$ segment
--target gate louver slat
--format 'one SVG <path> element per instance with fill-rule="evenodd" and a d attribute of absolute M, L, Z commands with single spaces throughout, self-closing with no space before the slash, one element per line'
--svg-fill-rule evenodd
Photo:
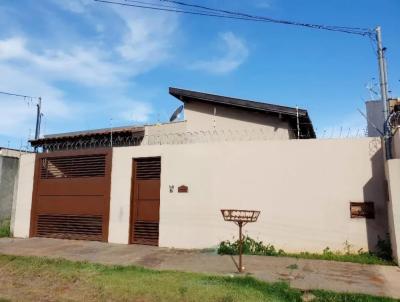
<path fill-rule="evenodd" d="M 57 215 L 39 214 L 37 222 L 37 237 L 50 237 L 68 239 L 75 239 L 98 240 L 102 239 L 102 215 L 86 215 L 88 216 L 80 215 Z"/>
<path fill-rule="evenodd" d="M 43 158 L 41 161 L 40 178 L 43 179 L 66 178 L 87 177 L 104 177 L 105 175 L 106 157 L 103 153 L 99 155 L 75 156 L 65 157 Z"/>
<path fill-rule="evenodd" d="M 159 179 L 160 179 L 161 167 L 161 162 L 159 158 L 150 158 L 148 159 L 141 159 L 137 161 L 136 168 L 136 179 L 138 180 Z"/>
<path fill-rule="evenodd" d="M 156 245 L 158 244 L 159 230 L 159 223 L 157 222 L 140 221 L 136 221 L 135 224 L 135 228 L 134 230 L 135 234 L 134 243 L 143 244 L 151 244 Z"/>

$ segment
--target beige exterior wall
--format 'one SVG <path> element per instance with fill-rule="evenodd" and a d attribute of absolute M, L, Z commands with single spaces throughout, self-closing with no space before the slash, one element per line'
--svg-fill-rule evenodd
<path fill-rule="evenodd" d="M 183 138 L 182 136 L 187 133 L 186 121 L 176 121 L 178 122 L 164 123 L 163 124 L 147 125 L 145 127 L 145 135 L 142 142 L 142 145 L 151 145 L 163 143 L 167 141 L 171 141 L 177 140 L 182 142 Z"/>
<path fill-rule="evenodd" d="M 261 210 L 261 215 L 257 223 L 247 225 L 244 230 L 252 237 L 274 245 L 287 251 L 310 251 L 321 252 L 327 245 L 332 249 L 342 249 L 347 240 L 354 250 L 374 248 L 378 233 L 382 238 L 388 232 L 383 161 L 381 142 L 375 138 L 345 140 L 274 140 L 243 142 L 227 142 L 174 145 L 161 145 L 114 148 L 113 153 L 109 233 L 109 242 L 128 243 L 129 231 L 132 159 L 139 157 L 162 156 L 160 218 L 160 246 L 186 248 L 202 248 L 216 246 L 220 241 L 237 237 L 237 227 L 232 223 L 223 222 L 220 212 L 221 208 L 237 208 Z M 35 153 L 21 156 L 13 229 L 16 237 L 29 237 L 29 231 L 34 172 Z M 376 219 L 350 219 L 349 201 L 375 201 Z M 389 220 L 392 236 L 399 236 L 399 225 L 394 223 L 399 221 L 400 193 L 395 186 L 390 186 L 391 199 Z M 390 160 L 388 170 L 390 184 L 400 182 L 400 160 Z M 189 193 L 177 193 L 177 187 L 181 185 L 188 185 Z M 173 193 L 168 192 L 170 184 L 176 188 Z M 393 249 L 399 254 L 396 244 Z"/>
<path fill-rule="evenodd" d="M 160 220 L 160 246 L 181 248 L 203 248 L 216 246 L 220 241 L 237 237 L 237 227 L 232 223 L 224 222 L 219 211 L 223 208 L 261 209 L 261 215 L 257 223 L 247 225 L 244 230 L 252 237 L 274 245 L 287 251 L 310 251 L 321 252 L 327 245 L 332 249 L 343 249 L 346 240 L 355 249 L 374 249 L 378 233 L 382 237 L 387 233 L 387 218 L 383 160 L 380 140 L 371 138 L 346 140 L 275 140 L 244 142 L 228 142 L 197 144 L 148 146 L 114 148 L 111 196 L 110 231 L 109 242 L 128 243 L 129 213 L 132 164 L 133 157 L 162 156 Z M 376 219 L 350 219 L 349 201 L 375 201 Z M 189 193 L 176 193 L 179 185 L 188 185 Z M 176 191 L 169 193 L 169 185 L 174 185 Z"/>
<path fill-rule="evenodd" d="M 400 264 L 400 185 L 400 134 L 399 127 L 397 127 L 393 135 L 391 143 L 392 157 L 393 159 L 386 161 L 386 178 L 388 182 L 389 190 L 390 200 L 388 204 L 388 210 L 389 214 L 388 218 L 390 238 L 392 247 L 393 256 L 397 263 Z"/>
<path fill-rule="evenodd" d="M 11 221 L 11 228 L 15 237 L 20 237 L 24 238 L 29 237 L 31 211 L 33 188 L 34 175 L 35 159 L 36 154 L 33 153 L 29 154 L 25 154 L 21 155 L 19 162 L 19 169 L 17 185 L 17 194 L 16 196 L 12 220 Z"/>
<path fill-rule="evenodd" d="M 394 159 L 386 161 L 387 175 L 389 190 L 390 201 L 388 204 L 388 216 L 389 230 L 391 243 L 392 247 L 393 257 L 399 265 L 400 263 L 400 184 L 400 159 Z"/>
<path fill-rule="evenodd" d="M 19 158 L 22 154 L 26 154 L 26 152 L 24 151 L 15 150 L 15 149 L 0 148 L 0 156 L 4 156 L 11 157 Z"/>
<path fill-rule="evenodd" d="M 186 132 L 186 121 L 177 121 L 175 122 L 158 124 L 150 125 L 146 125 L 145 128 L 145 136 L 149 136 L 166 135 L 178 133 Z"/>
<path fill-rule="evenodd" d="M 184 112 L 187 123 L 187 129 L 189 132 L 208 131 L 222 131 L 220 130 L 229 131 L 242 131 L 261 130 L 267 134 L 268 134 L 271 139 L 288 139 L 293 136 L 288 123 L 270 115 L 233 108 L 217 105 L 198 103 L 186 103 Z"/>
<path fill-rule="evenodd" d="M 113 148 L 112 158 L 113 156 L 112 164 L 111 187 L 110 209 L 109 232 L 109 242 L 127 244 L 129 238 L 130 204 L 131 189 L 132 167 L 133 158 L 159 156 L 162 154 L 162 146 L 158 145 L 153 146 L 123 147 Z M 162 186 L 161 192 L 167 190 Z"/>
<path fill-rule="evenodd" d="M 395 158 L 400 158 L 400 134 L 399 127 L 397 127 L 393 135 L 392 140 L 392 147 L 391 145 L 392 151 L 392 157 Z"/>

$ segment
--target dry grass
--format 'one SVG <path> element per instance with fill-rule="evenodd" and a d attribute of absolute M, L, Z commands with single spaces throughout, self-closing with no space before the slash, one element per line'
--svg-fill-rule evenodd
<path fill-rule="evenodd" d="M 134 267 L 108 266 L 62 260 L 52 260 L 36 257 L 20 257 L 0 255 L 0 301 L 53 301 L 136 301 L 140 302 L 165 301 L 216 301 L 223 302 L 246 301 L 270 301 L 274 302 L 301 301 L 302 292 L 289 288 L 285 283 L 276 283 L 270 284 L 258 281 L 250 277 L 220 277 L 198 274 L 175 272 L 162 272 Z M 361 295 L 338 294 L 316 290 L 317 301 L 391 302 L 396 300 Z"/>

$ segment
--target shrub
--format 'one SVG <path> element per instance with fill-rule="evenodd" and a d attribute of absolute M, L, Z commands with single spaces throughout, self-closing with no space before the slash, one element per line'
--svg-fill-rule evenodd
<path fill-rule="evenodd" d="M 307 252 L 293 253 L 287 253 L 281 249 L 277 250 L 273 245 L 269 244 L 265 245 L 262 241 L 257 241 L 245 235 L 243 242 L 242 250 L 244 254 L 271 256 L 284 256 L 308 259 L 315 259 L 337 261 L 371 264 L 393 265 L 391 254 L 390 240 L 388 238 L 384 240 L 378 237 L 377 249 L 377 253 L 370 252 L 366 252 L 361 249 L 356 252 L 352 252 L 350 243 L 346 241 L 344 244 L 344 251 L 334 251 L 327 247 L 320 253 L 311 253 Z M 217 252 L 220 254 L 237 255 L 239 252 L 239 240 L 233 241 L 226 240 L 220 243 Z"/>
<path fill-rule="evenodd" d="M 1 222 L 0 223 L 0 238 L 3 237 L 9 237 L 11 236 L 10 227 L 10 220 L 8 219 Z"/>
<path fill-rule="evenodd" d="M 276 250 L 274 246 L 269 244 L 264 245 L 262 241 L 257 241 L 248 236 L 245 236 L 243 242 L 242 248 L 243 254 L 261 255 L 270 256 L 282 256 L 286 253 L 282 250 Z M 237 255 L 239 252 L 239 240 L 232 242 L 228 240 L 220 243 L 218 250 L 218 254 L 222 254 Z"/>

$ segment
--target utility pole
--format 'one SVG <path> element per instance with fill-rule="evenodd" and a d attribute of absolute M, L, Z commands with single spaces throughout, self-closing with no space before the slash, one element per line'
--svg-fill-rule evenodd
<path fill-rule="evenodd" d="M 381 28 L 379 25 L 375 30 L 376 34 L 377 48 L 378 48 L 377 52 L 378 56 L 379 70 L 380 83 L 381 99 L 384 109 L 384 116 L 385 124 L 389 115 L 388 92 L 387 74 L 385 58 L 384 52 L 385 50 L 382 46 L 382 41 Z M 385 133 L 386 136 L 388 133 L 386 128 Z"/>
<path fill-rule="evenodd" d="M 36 104 L 37 108 L 36 126 L 35 133 L 35 140 L 38 140 L 40 135 L 41 120 L 42 116 L 41 109 L 41 97 L 38 98 L 38 103 Z M 34 151 L 37 152 L 37 148 L 35 145 Z"/>
<path fill-rule="evenodd" d="M 25 95 L 12 93 L 10 92 L 0 91 L 0 94 L 16 97 L 18 97 L 23 98 L 26 102 L 26 99 L 31 100 L 29 101 L 33 102 L 33 99 L 38 99 L 38 101 L 36 105 L 37 109 L 36 123 L 35 136 L 35 140 L 39 139 L 40 134 L 41 120 L 41 119 L 43 115 L 41 110 L 42 102 L 41 104 L 42 100 L 41 97 L 36 97 Z M 35 146 L 34 151 L 37 152 L 37 147 L 36 148 Z"/>
<path fill-rule="evenodd" d="M 388 100 L 388 88 L 387 73 L 385 57 L 385 49 L 382 45 L 382 40 L 381 27 L 377 26 L 375 30 L 376 34 L 377 49 L 379 68 L 380 87 L 381 95 L 381 100 L 383 104 L 384 112 L 384 123 L 383 127 L 384 133 L 384 141 L 386 153 L 386 159 L 391 159 L 391 129 L 388 129 L 387 125 L 390 112 L 389 113 L 390 108 Z"/>

